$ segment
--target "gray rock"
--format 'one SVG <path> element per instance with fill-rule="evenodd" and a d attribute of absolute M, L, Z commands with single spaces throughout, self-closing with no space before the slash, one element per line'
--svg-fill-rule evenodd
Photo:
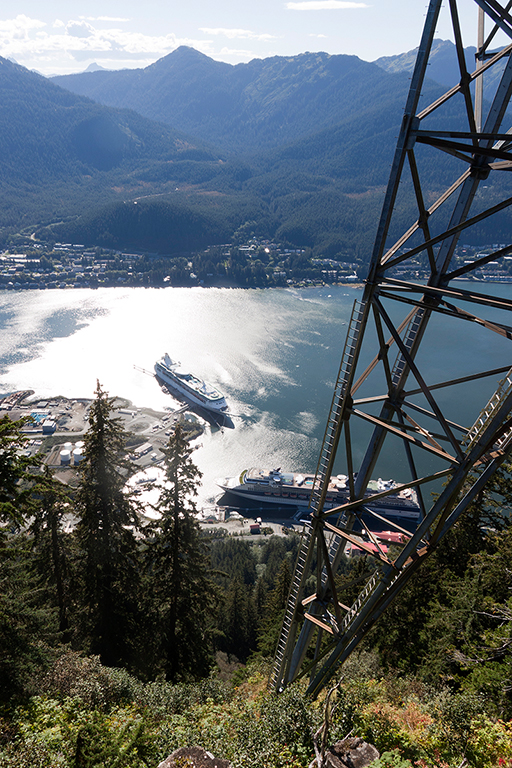
<path fill-rule="evenodd" d="M 209 752 L 200 747 L 195 746 L 193 747 L 183 747 L 176 750 L 165 760 L 159 764 L 158 768 L 232 768 L 229 761 L 222 759 L 216 758 Z"/>
<path fill-rule="evenodd" d="M 325 756 L 324 763 L 325 768 L 366 768 L 371 762 L 380 757 L 380 754 L 375 747 L 359 738 L 350 737 L 336 743 L 330 747 Z"/>

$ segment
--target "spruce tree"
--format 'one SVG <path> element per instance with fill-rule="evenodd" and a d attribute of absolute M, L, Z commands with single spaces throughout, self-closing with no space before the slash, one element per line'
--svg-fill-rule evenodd
<path fill-rule="evenodd" d="M 6 415 L 0 418 L 0 523 L 20 524 L 30 508 L 31 502 L 31 492 L 30 487 L 32 478 L 31 470 L 40 464 L 40 456 L 29 457 L 21 455 L 22 450 L 26 445 L 27 439 L 22 432 L 23 425 L 27 423 L 27 418 L 14 422 Z"/>
<path fill-rule="evenodd" d="M 281 564 L 276 580 L 275 586 L 269 593 L 265 607 L 265 613 L 259 629 L 258 648 L 261 653 L 266 656 L 272 656 L 276 649 L 284 614 L 288 599 L 292 576 L 289 560 L 285 557 Z"/>
<path fill-rule="evenodd" d="M 230 656 L 234 656 L 240 661 L 245 662 L 252 651 L 256 650 L 256 616 L 254 604 L 252 598 L 252 589 L 248 586 L 237 576 L 231 582 L 224 596 L 223 604 L 218 613 L 218 647 Z"/>
<path fill-rule="evenodd" d="M 33 488 L 35 477 L 33 470 L 40 464 L 40 457 L 23 456 L 22 452 L 27 440 L 21 431 L 27 419 L 14 422 L 6 415 L 0 419 L 0 704 L 23 697 L 29 687 L 33 673 L 41 667 L 45 657 L 45 641 L 51 632 L 51 613 L 36 606 L 37 591 L 32 568 L 29 538 L 18 530 L 34 508 Z"/>
<path fill-rule="evenodd" d="M 165 453 L 166 482 L 161 494 L 158 509 L 162 516 L 153 542 L 148 552 L 157 626 L 160 632 L 160 667 L 168 680 L 174 681 L 200 677 L 208 672 L 211 661 L 211 648 L 212 622 L 210 616 L 216 601 L 216 587 L 209 575 L 210 571 L 206 545 L 200 536 L 199 526 L 194 516 L 196 509 L 193 497 L 197 495 L 197 488 L 201 475 L 191 458 L 192 450 L 181 427 L 177 425 L 169 440 Z"/>
<path fill-rule="evenodd" d="M 138 525 L 134 501 L 126 489 L 126 481 L 133 469 L 126 452 L 126 435 L 118 417 L 113 416 L 114 401 L 98 384 L 89 414 L 89 428 L 84 440 L 84 456 L 80 465 L 80 481 L 75 500 L 76 511 L 78 515 L 77 535 L 80 548 L 80 588 L 82 604 L 81 624 L 85 642 L 90 652 L 99 654 L 104 665 L 116 666 L 129 663 L 132 643 L 136 628 L 139 583 L 137 561 L 137 547 L 134 533 Z"/>
<path fill-rule="evenodd" d="M 11 704 L 27 695 L 35 677 L 40 673 L 46 660 L 47 650 L 46 642 L 53 630 L 51 613 L 35 604 L 38 596 L 31 566 L 31 547 L 29 539 L 25 534 L 7 535 L 0 532 L 0 708 L 11 700 Z"/>
<path fill-rule="evenodd" d="M 42 474 L 37 480 L 33 490 L 36 502 L 33 519 L 30 530 L 33 535 L 33 550 L 35 554 L 35 565 L 39 573 L 40 580 L 44 585 L 45 598 L 52 605 L 57 605 L 59 629 L 63 643 L 69 641 L 70 568 L 72 537 L 63 531 L 63 517 L 71 509 L 71 500 L 70 489 L 54 478 L 50 468 L 46 465 Z"/>

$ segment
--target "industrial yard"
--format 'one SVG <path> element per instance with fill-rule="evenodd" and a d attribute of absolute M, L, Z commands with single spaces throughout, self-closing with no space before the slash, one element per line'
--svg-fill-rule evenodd
<path fill-rule="evenodd" d="M 31 389 L 6 395 L 0 398 L 0 419 L 5 413 L 14 421 L 24 418 L 27 422 L 23 430 L 28 440 L 24 449 L 26 457 L 42 454 L 43 462 L 52 468 L 57 479 L 70 486 L 77 484 L 77 471 L 82 457 L 83 439 L 88 427 L 89 409 L 92 399 L 71 399 L 60 396 L 49 399 L 38 398 Z M 192 438 L 199 437 L 204 429 L 204 423 L 194 414 L 182 407 L 175 410 L 155 411 L 148 408 L 137 408 L 127 400 L 117 397 L 114 402 L 119 417 L 129 435 L 128 444 L 132 461 L 139 470 L 130 482 L 137 489 L 140 501 L 147 506 L 148 518 L 154 517 L 151 505 L 157 502 L 159 484 L 163 479 L 163 451 L 173 427 L 178 422 L 186 428 Z M 222 527 L 226 535 L 245 536 L 265 536 L 273 533 L 281 535 L 299 527 L 290 520 L 284 531 L 282 521 L 266 521 L 261 525 L 261 519 L 247 518 L 228 508 L 213 505 L 201 511 L 199 522 L 203 528 L 215 534 Z M 69 526 L 74 524 L 70 519 Z"/>
<path fill-rule="evenodd" d="M 83 439 L 88 427 L 90 399 L 70 399 L 59 396 L 50 400 L 37 398 L 31 390 L 11 394 L 0 399 L 0 416 L 7 413 L 12 420 L 28 419 L 23 431 L 27 435 L 26 456 L 43 453 L 44 462 L 55 470 L 56 475 L 65 482 L 72 484 L 75 471 L 81 460 Z M 197 418 L 183 409 L 157 412 L 147 408 L 136 408 L 128 401 L 118 398 L 115 402 L 118 417 L 122 420 L 124 428 L 130 435 L 128 443 L 134 463 L 142 469 L 159 463 L 163 457 L 163 450 L 173 426 L 179 421 L 195 436 L 201 434 L 203 427 Z"/>

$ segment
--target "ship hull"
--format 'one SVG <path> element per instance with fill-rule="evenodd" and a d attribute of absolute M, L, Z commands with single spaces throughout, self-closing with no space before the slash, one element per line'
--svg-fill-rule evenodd
<path fill-rule="evenodd" d="M 199 391 L 194 390 L 179 379 L 167 365 L 160 361 L 155 364 L 155 374 L 167 387 L 171 392 L 176 393 L 188 402 L 209 411 L 221 414 L 227 410 L 227 404 L 223 395 L 219 393 L 213 398 Z M 206 387 L 204 381 L 199 383 Z M 195 377 L 190 377 L 197 381 Z"/>
<path fill-rule="evenodd" d="M 239 498 L 280 507 L 309 508 L 311 490 L 314 480 L 312 475 L 301 475 L 297 473 L 285 473 L 281 475 L 276 471 L 265 476 L 262 483 L 254 482 L 254 476 L 258 470 L 244 470 L 239 477 L 220 480 L 217 484 L 225 493 L 233 494 Z M 411 522 L 419 518 L 420 508 L 415 496 L 411 491 L 394 493 L 372 502 L 372 494 L 384 490 L 386 486 L 382 487 L 374 487 L 366 496 L 361 505 L 379 515 L 396 520 Z M 349 501 L 348 488 L 335 487 L 336 478 L 332 478 L 330 485 L 330 490 L 327 494 L 323 509 L 328 510 L 341 506 Z M 370 481 L 373 486 L 382 481 Z M 286 478 L 286 485 L 283 484 L 282 478 Z M 297 478 L 300 478 L 300 485 L 297 485 Z"/>

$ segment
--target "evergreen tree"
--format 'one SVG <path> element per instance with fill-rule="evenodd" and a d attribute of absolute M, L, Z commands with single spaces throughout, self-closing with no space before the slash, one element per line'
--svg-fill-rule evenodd
<path fill-rule="evenodd" d="M 220 636 L 218 644 L 219 649 L 225 651 L 229 656 L 234 655 L 238 660 L 245 662 L 251 652 L 256 649 L 256 615 L 250 587 L 243 583 L 238 575 L 231 583 L 224 597 L 223 604 L 218 614 L 218 629 Z"/>
<path fill-rule="evenodd" d="M 509 594 L 506 568 L 494 582 L 491 590 L 485 591 L 482 576 L 473 566 L 478 552 L 484 560 L 495 542 L 506 542 L 507 538 L 501 529 L 510 525 L 499 509 L 510 502 L 510 490 L 506 467 L 498 472 L 447 534 L 390 605 L 363 643 L 376 650 L 383 666 L 401 670 L 414 671 L 429 682 L 437 683 L 441 680 L 455 685 L 461 671 L 454 657 L 477 639 L 484 622 L 482 618 L 483 607 L 488 594 L 503 602 Z M 496 538 L 487 536 L 488 529 L 496 531 Z M 348 602 L 344 593 L 339 591 L 340 600 Z"/>
<path fill-rule="evenodd" d="M 168 680 L 174 681 L 203 676 L 208 671 L 211 661 L 211 642 L 213 631 L 210 613 L 216 603 L 216 586 L 209 576 L 210 570 L 206 544 L 200 537 L 199 527 L 194 515 L 196 508 L 193 500 L 201 474 L 190 457 L 193 450 L 188 443 L 181 427 L 177 425 L 169 440 L 165 453 L 166 484 L 162 491 L 158 507 L 162 516 L 154 541 L 148 550 L 149 561 L 157 624 L 160 631 L 160 664 Z"/>
<path fill-rule="evenodd" d="M 217 582 L 223 587 L 227 586 L 234 578 L 239 577 L 247 586 L 255 583 L 257 578 L 256 567 L 257 560 L 254 553 L 254 547 L 248 542 L 237 538 L 227 537 L 213 542 L 210 551 L 210 560 L 213 570 L 218 571 Z"/>
<path fill-rule="evenodd" d="M 276 648 L 288 599 L 291 582 L 292 574 L 288 558 L 284 558 L 278 573 L 275 585 L 269 594 L 266 603 L 264 616 L 260 628 L 258 640 L 259 651 L 266 656 L 272 656 Z"/>
<path fill-rule="evenodd" d="M 46 657 L 46 648 L 45 641 L 51 630 L 51 616 L 48 611 L 36 606 L 37 593 L 30 561 L 30 543 L 25 534 L 10 535 L 0 534 L 0 704 L 16 701 L 26 696 L 34 673 L 40 672 Z"/>
<path fill-rule="evenodd" d="M 30 529 L 33 535 L 33 548 L 35 555 L 35 563 L 43 583 L 52 595 L 45 594 L 47 600 L 58 608 L 59 628 L 63 642 L 68 642 L 70 587 L 69 589 L 70 571 L 70 546 L 72 537 L 63 531 L 63 515 L 70 510 L 71 498 L 69 491 L 64 485 L 55 479 L 49 467 L 45 466 L 43 474 L 37 481 L 33 491 L 38 503 L 34 511 L 34 517 Z"/>
<path fill-rule="evenodd" d="M 22 456 L 19 454 L 28 441 L 22 432 L 22 427 L 28 421 L 24 419 L 14 422 L 6 415 L 0 418 L 0 522 L 20 523 L 30 507 L 31 495 L 29 479 L 30 479 L 30 469 L 40 464 L 39 456 L 31 457 Z"/>
<path fill-rule="evenodd" d="M 500 531 L 488 532 L 485 548 L 472 557 L 463 579 L 457 580 L 451 585 L 449 605 L 444 606 L 444 612 L 437 610 L 437 622 L 446 639 L 447 655 L 443 670 L 449 669 L 451 683 L 476 694 L 488 702 L 489 709 L 494 715 L 508 720 L 512 715 L 512 598 L 512 573 L 509 567 L 512 555 L 512 527 Z"/>
<path fill-rule="evenodd" d="M 258 578 L 253 590 L 252 596 L 253 610 L 257 626 L 259 626 L 263 620 L 268 593 L 267 585 L 263 578 Z"/>
<path fill-rule="evenodd" d="M 114 399 L 108 397 L 98 382 L 95 397 L 90 407 L 88 432 L 85 437 L 84 457 L 80 465 L 80 482 L 76 496 L 75 505 L 78 516 L 77 535 L 80 548 L 80 587 L 82 603 L 81 623 L 85 641 L 92 653 L 99 654 L 104 664 L 114 666 L 128 663 L 136 627 L 139 584 L 137 561 L 138 552 L 134 532 L 138 526 L 134 502 L 126 488 L 126 481 L 133 468 L 125 453 L 126 436 L 119 419 L 113 415 Z"/>
<path fill-rule="evenodd" d="M 25 694 L 32 674 L 41 664 L 44 659 L 44 639 L 48 633 L 51 617 L 47 611 L 36 606 L 37 591 L 31 566 L 30 544 L 25 533 L 15 533 L 34 507 L 33 493 L 34 475 L 31 471 L 41 462 L 39 456 L 29 457 L 20 454 L 27 441 L 21 430 L 27 419 L 14 422 L 6 415 L 0 419 L 0 521 L 3 525 L 0 529 L 0 702 L 6 703 L 10 697 L 17 699 Z"/>
<path fill-rule="evenodd" d="M 261 550 L 261 562 L 265 567 L 263 574 L 264 579 L 268 589 L 273 589 L 279 576 L 284 560 L 289 559 L 290 563 L 294 563 L 296 559 L 298 542 L 298 537 L 294 536 L 285 538 L 276 536 L 271 536 L 265 543 Z"/>

